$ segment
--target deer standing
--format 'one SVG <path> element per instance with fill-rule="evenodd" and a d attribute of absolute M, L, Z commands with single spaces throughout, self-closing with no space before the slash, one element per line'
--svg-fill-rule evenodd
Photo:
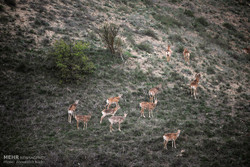
<path fill-rule="evenodd" d="M 127 114 L 124 114 L 124 116 L 113 116 L 108 119 L 111 124 L 110 125 L 110 132 L 114 131 L 113 130 L 112 125 L 118 123 L 119 125 L 119 131 L 121 131 L 120 126 L 121 123 L 124 122 L 125 118 L 126 118 Z"/>
<path fill-rule="evenodd" d="M 121 97 L 122 97 L 122 94 L 117 97 L 111 97 L 111 98 L 109 98 L 106 100 L 106 102 L 107 103 L 105 107 L 105 109 L 107 107 L 108 110 L 111 104 L 116 103 L 116 107 L 118 105 L 118 103 Z M 108 106 L 108 107 L 107 106 Z"/>
<path fill-rule="evenodd" d="M 150 89 L 149 91 L 150 101 L 151 102 L 153 103 L 156 97 L 156 96 L 160 91 L 162 87 L 162 84 L 159 84 L 159 85 L 155 87 Z"/>
<path fill-rule="evenodd" d="M 84 124 L 83 130 L 86 126 L 86 130 L 87 128 L 87 124 L 91 118 L 91 114 L 87 114 L 89 115 L 75 115 L 75 118 L 77 122 L 77 129 L 79 129 L 79 123 L 81 122 L 85 123 Z"/>
<path fill-rule="evenodd" d="M 171 57 L 172 51 L 170 48 L 170 45 L 168 45 L 168 50 L 167 48 L 166 54 L 167 62 L 169 62 Z"/>
<path fill-rule="evenodd" d="M 120 107 L 118 103 L 117 102 L 117 106 L 115 108 L 107 109 L 105 108 L 102 112 L 102 116 L 100 122 L 101 124 L 103 119 L 103 118 L 108 115 L 110 115 L 114 116 L 118 109 L 119 111 Z"/>
<path fill-rule="evenodd" d="M 185 48 L 183 52 L 183 54 L 185 61 L 189 63 L 190 56 L 190 52 Z"/>
<path fill-rule="evenodd" d="M 172 146 L 173 148 L 173 143 L 175 148 L 176 148 L 176 144 L 175 141 L 179 136 L 181 131 L 179 130 L 178 129 L 177 133 L 167 133 L 163 135 L 164 143 L 164 148 L 168 149 L 167 148 L 167 145 L 168 141 L 172 141 Z"/>
<path fill-rule="evenodd" d="M 80 100 L 76 100 L 75 103 L 74 103 L 71 105 L 70 106 L 68 109 L 68 122 L 71 123 L 72 115 L 74 118 L 74 113 L 76 109 L 77 105 L 79 101 Z"/>
<path fill-rule="evenodd" d="M 153 117 L 152 109 L 153 111 L 157 104 L 157 98 L 154 103 L 150 102 L 142 102 L 140 103 L 141 111 L 141 116 L 139 117 L 142 117 L 142 115 L 145 119 L 144 110 L 147 109 L 149 110 L 149 118 L 152 116 Z"/>
<path fill-rule="evenodd" d="M 198 72 L 195 76 L 196 79 L 191 82 L 190 86 L 191 92 L 191 97 L 192 95 L 192 88 L 193 90 L 193 94 L 196 100 L 197 91 L 197 87 L 198 87 L 199 80 L 201 76 Z"/>

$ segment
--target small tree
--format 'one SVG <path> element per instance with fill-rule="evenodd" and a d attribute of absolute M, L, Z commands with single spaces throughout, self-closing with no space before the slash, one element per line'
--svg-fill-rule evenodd
<path fill-rule="evenodd" d="M 51 52 L 50 51 L 49 57 L 52 61 L 52 65 L 51 68 L 56 70 L 56 72 L 61 80 L 61 82 L 70 82 L 78 80 L 81 80 L 85 78 L 86 74 L 92 73 L 95 68 L 94 64 L 92 63 L 84 53 L 85 50 L 90 46 L 86 43 L 78 42 L 74 43 L 70 42 L 68 43 L 63 40 L 58 40 L 54 45 Z"/>
<path fill-rule="evenodd" d="M 116 43 L 117 39 L 117 36 L 119 31 L 119 27 L 117 25 L 113 24 L 114 23 L 108 24 L 106 23 L 101 29 L 100 28 L 98 33 L 100 37 L 104 43 L 107 49 L 109 49 L 109 51 L 113 54 L 115 54 L 117 50 L 116 46 L 115 46 L 117 42 Z"/>

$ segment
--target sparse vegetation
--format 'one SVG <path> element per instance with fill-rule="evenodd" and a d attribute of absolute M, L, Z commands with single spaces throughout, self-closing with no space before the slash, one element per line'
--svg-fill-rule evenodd
<path fill-rule="evenodd" d="M 54 1 L 36 1 L 20 0 L 16 2 L 18 8 L 10 7 L 5 3 L 0 3 L 4 9 L 0 17 L 0 74 L 1 78 L 0 87 L 1 93 L 0 97 L 1 129 L 0 135 L 1 159 L 0 166 L 8 166 L 2 162 L 4 155 L 37 156 L 44 156 L 41 166 L 175 166 L 181 167 L 188 166 L 249 166 L 249 102 L 250 98 L 248 85 L 250 81 L 249 54 L 243 52 L 243 48 L 248 48 L 249 29 L 247 25 L 249 9 L 246 1 L 200 1 L 174 0 L 162 1 L 120 0 L 98 1 L 88 0 L 74 1 L 70 0 Z M 101 111 L 105 109 L 106 101 L 109 97 L 113 97 L 124 94 L 119 102 L 120 108 L 115 115 L 119 116 L 128 113 L 119 133 L 116 125 L 113 132 L 109 132 L 109 116 L 105 117 L 100 125 Z M 119 25 L 119 30 L 114 43 L 118 42 L 120 50 L 114 45 L 115 54 L 112 53 L 97 33 L 97 27 L 102 28 L 105 23 Z M 68 79 L 62 79 L 61 75 L 67 65 L 72 69 L 81 62 L 77 57 L 78 53 L 82 57 L 87 56 L 88 62 L 94 65 L 91 74 L 84 73 L 77 75 L 85 77 L 66 82 L 76 73 L 71 69 Z M 162 83 L 162 90 L 157 96 L 158 102 L 153 112 L 154 118 L 148 119 L 149 112 L 145 111 L 146 118 L 140 118 L 140 110 L 139 103 L 143 101 L 150 102 L 149 90 Z M 67 122 L 67 109 L 75 100 L 79 100 L 79 105 L 75 113 L 82 115 L 93 113 L 86 130 L 76 128 L 76 120 L 72 118 L 72 124 Z M 169 142 L 167 151 L 163 147 L 163 133 L 175 133 L 179 128 L 181 132 L 176 143 L 176 149 L 172 149 Z M 195 73 L 200 73 L 201 77 L 197 89 L 197 99 L 191 98 L 190 85 L 195 78 Z M 190 64 L 185 63 L 183 53 L 184 47 L 191 51 L 191 57 Z M 166 59 L 166 50 L 169 43 L 173 52 L 170 63 Z M 56 43 L 66 49 L 51 56 L 54 51 L 52 47 Z M 124 56 L 124 61 L 117 56 L 121 51 Z M 70 53 L 74 60 L 67 58 L 66 53 Z M 65 81 L 61 85 L 60 80 Z M 72 49 L 77 45 L 77 49 Z"/>

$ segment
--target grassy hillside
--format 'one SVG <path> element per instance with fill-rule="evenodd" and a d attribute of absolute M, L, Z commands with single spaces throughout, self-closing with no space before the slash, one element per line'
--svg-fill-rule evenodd
<path fill-rule="evenodd" d="M 249 166 L 250 135 L 249 130 L 250 125 L 249 86 L 250 73 L 249 64 L 250 56 L 242 50 L 249 47 L 249 23 L 250 3 L 246 0 L 237 1 L 229 0 L 192 1 L 180 0 L 105 0 L 101 1 L 93 0 L 64 0 L 60 1 L 52 0 L 37 1 L 29 0 L 6 1 L 0 0 L 0 77 L 0 103 L 1 119 L 0 130 L 1 165 L 12 166 L 4 163 L 4 155 L 37 156 L 44 156 L 42 166 L 227 166 Z M 54 72 L 48 68 L 48 54 L 55 41 L 59 39 L 88 42 L 91 46 L 85 53 L 96 66 L 96 70 L 83 81 L 78 83 L 60 83 Z M 119 25 L 120 29 L 119 36 L 123 41 L 123 51 L 124 61 L 108 52 L 95 31 L 107 22 Z M 124 94 L 119 103 L 121 108 L 115 115 L 128 114 L 125 122 L 121 124 L 121 132 L 118 131 L 118 125 L 114 126 L 115 131 L 110 134 L 108 116 L 100 123 L 101 112 L 105 106 L 107 98 L 116 96 L 120 94 Z M 157 97 L 158 103 L 154 111 L 154 118 L 148 118 L 148 111 L 145 111 L 146 118 L 140 118 L 139 102 L 149 101 L 148 90 L 160 83 L 164 86 Z M 67 121 L 67 109 L 76 99 L 80 100 L 77 110 L 78 114 L 93 113 L 87 130 L 77 129 L 75 119 L 70 125 Z M 163 134 L 177 132 L 178 128 L 182 132 L 176 141 L 177 149 L 172 148 L 169 141 L 168 150 L 163 149 Z M 198 71 L 201 76 L 196 100 L 190 96 L 189 85 Z M 173 52 L 170 63 L 166 61 L 165 53 L 167 45 L 171 45 Z M 191 51 L 190 64 L 186 63 L 182 54 L 184 47 Z M 34 166 L 34 162 L 23 166 Z"/>

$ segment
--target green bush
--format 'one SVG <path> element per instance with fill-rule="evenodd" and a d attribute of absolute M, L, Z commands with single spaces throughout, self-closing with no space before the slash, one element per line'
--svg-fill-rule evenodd
<path fill-rule="evenodd" d="M 68 42 L 68 43 L 63 40 L 58 40 L 54 45 L 50 53 L 49 52 L 49 57 L 52 61 L 52 63 L 51 68 L 56 70 L 56 72 L 61 80 L 60 82 L 69 82 L 76 81 L 84 79 L 87 74 L 92 73 L 95 68 L 94 64 L 92 63 L 84 53 L 85 50 L 90 46 L 86 43 L 78 42 Z"/>
<path fill-rule="evenodd" d="M 144 41 L 145 42 L 142 42 L 136 46 L 141 50 L 146 51 L 146 52 L 151 53 L 153 52 L 153 48 L 151 46 L 148 42 Z"/>
<path fill-rule="evenodd" d="M 195 22 L 204 26 L 207 27 L 209 24 L 205 18 L 204 17 L 200 17 L 196 19 Z"/>
<path fill-rule="evenodd" d="M 189 10 L 185 10 L 184 13 L 186 15 L 190 17 L 194 17 L 194 15 L 193 11 Z"/>
<path fill-rule="evenodd" d="M 142 34 L 155 38 L 157 41 L 158 39 L 158 38 L 156 34 L 153 30 L 149 29 L 145 29 L 147 30 L 142 31 Z"/>
<path fill-rule="evenodd" d="M 223 26 L 228 29 L 234 31 L 236 31 L 235 27 L 233 27 L 235 26 L 229 23 L 223 23 Z"/>

